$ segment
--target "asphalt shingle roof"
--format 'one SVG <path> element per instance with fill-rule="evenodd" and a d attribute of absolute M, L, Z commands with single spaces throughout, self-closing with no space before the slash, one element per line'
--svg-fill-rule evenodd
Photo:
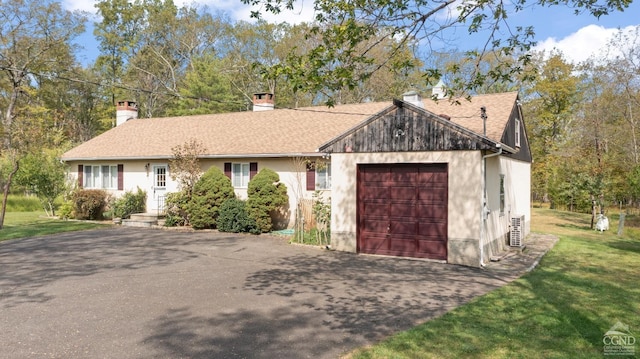
<path fill-rule="evenodd" d="M 392 101 L 342 105 L 329 108 L 322 106 L 294 109 L 278 109 L 270 111 L 246 112 L 159 118 L 141 118 L 128 121 L 70 150 L 61 157 L 65 160 L 160 158 L 172 156 L 172 148 L 194 139 L 204 146 L 206 156 L 230 156 L 272 155 L 276 156 L 314 153 L 318 147 L 391 105 Z M 443 114 L 450 116 L 452 121 L 481 135 L 483 126 L 480 116 L 480 106 L 487 107 L 487 137 L 499 142 L 517 97 L 516 92 L 475 96 L 472 101 L 460 100 L 460 105 L 451 104 L 446 100 L 435 102 L 430 99 L 424 99 L 425 109 L 438 115 Z"/>

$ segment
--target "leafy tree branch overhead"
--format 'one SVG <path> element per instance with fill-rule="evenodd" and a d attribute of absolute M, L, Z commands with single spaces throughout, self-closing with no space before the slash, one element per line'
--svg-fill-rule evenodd
<path fill-rule="evenodd" d="M 471 35 L 482 35 L 476 50 L 465 52 L 465 62 L 476 64 L 468 74 L 469 67 L 451 62 L 446 68 L 426 68 L 423 84 L 432 85 L 445 75 L 449 80 L 448 96 L 472 94 L 489 81 L 511 81 L 517 76 L 529 81 L 533 75 L 525 73 L 531 59 L 529 51 L 534 45 L 534 28 L 530 26 L 513 26 L 509 20 L 511 15 L 535 6 L 561 6 L 573 9 L 576 15 L 585 14 L 598 18 L 616 11 L 622 11 L 630 5 L 632 0 L 518 0 L 511 2 L 493 0 L 314 0 L 315 20 L 311 36 L 320 35 L 321 41 L 310 51 L 300 55 L 293 50 L 287 63 L 281 65 L 298 90 L 315 92 L 326 88 L 330 92 L 346 87 L 353 88 L 384 66 L 400 69 L 415 66 L 415 62 L 408 62 L 402 57 L 391 56 L 381 59 L 371 55 L 372 50 L 388 39 L 394 39 L 393 52 L 409 45 L 414 51 L 438 51 L 433 44 L 451 41 L 448 30 L 463 28 Z M 297 6 L 309 6 L 308 1 L 304 3 L 297 0 L 241 0 L 259 10 L 251 12 L 253 17 L 260 18 L 264 12 L 279 14 L 283 9 L 293 10 Z M 481 65 L 488 58 L 499 58 L 511 57 L 516 61 L 497 61 L 489 70 Z"/>

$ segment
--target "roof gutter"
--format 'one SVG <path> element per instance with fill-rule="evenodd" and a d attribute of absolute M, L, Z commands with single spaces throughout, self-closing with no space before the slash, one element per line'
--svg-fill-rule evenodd
<path fill-rule="evenodd" d="M 226 159 L 249 158 L 284 158 L 307 157 L 322 157 L 324 154 L 316 152 L 302 152 L 300 153 L 288 153 L 284 154 L 280 153 L 266 154 L 263 153 L 259 154 L 227 154 L 205 155 L 198 156 L 199 159 Z M 97 161 L 136 160 L 168 160 L 174 157 L 172 156 L 168 156 L 143 156 L 121 157 L 73 157 L 61 158 L 61 161 L 65 162 L 78 161 Z"/>

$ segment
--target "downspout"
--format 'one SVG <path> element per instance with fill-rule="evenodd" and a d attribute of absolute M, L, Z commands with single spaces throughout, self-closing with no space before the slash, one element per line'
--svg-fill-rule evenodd
<path fill-rule="evenodd" d="M 481 174 L 483 183 L 482 187 L 481 202 L 481 223 L 479 243 L 479 248 L 480 258 L 479 263 L 482 269 L 485 265 L 483 260 L 484 256 L 484 252 L 483 241 L 485 234 L 485 227 L 486 217 L 490 212 L 487 207 L 487 197 L 486 195 L 487 191 L 486 168 L 486 159 L 489 158 L 501 155 L 503 151 L 501 144 L 497 143 L 496 146 L 498 152 L 491 154 L 487 155 L 483 155 L 482 160 L 482 174 Z"/>

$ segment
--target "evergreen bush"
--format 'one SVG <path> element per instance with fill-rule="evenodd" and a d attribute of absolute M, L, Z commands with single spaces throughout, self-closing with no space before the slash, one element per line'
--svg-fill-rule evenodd
<path fill-rule="evenodd" d="M 112 213 L 113 218 L 119 218 L 126 219 L 130 218 L 130 215 L 134 213 L 144 213 L 146 208 L 146 191 L 138 188 L 136 193 L 128 191 L 121 197 L 115 200 L 113 204 Z"/>
<path fill-rule="evenodd" d="M 218 217 L 220 208 L 225 201 L 231 198 L 235 198 L 235 193 L 230 179 L 217 167 L 212 167 L 202 175 L 193 188 L 192 197 L 186 205 L 186 212 L 191 226 L 196 229 L 212 228 L 216 228 L 216 221 Z"/>
<path fill-rule="evenodd" d="M 280 182 L 279 175 L 271 169 L 263 169 L 250 180 L 248 187 L 248 191 L 247 210 L 249 217 L 255 220 L 258 228 L 262 233 L 271 231 L 273 227 L 273 222 L 272 218 L 278 210 L 287 204 L 289 200 L 286 186 Z"/>
<path fill-rule="evenodd" d="M 101 220 L 107 204 L 107 194 L 104 190 L 90 189 L 82 189 L 74 192 L 72 196 L 73 206 L 73 210 L 76 219 L 87 220 Z"/>
<path fill-rule="evenodd" d="M 249 233 L 258 234 L 260 233 L 254 220 L 248 216 L 246 208 L 246 202 L 235 198 L 231 198 L 224 202 L 220 209 L 219 216 L 217 220 L 217 229 L 222 232 L 241 233 Z"/>

